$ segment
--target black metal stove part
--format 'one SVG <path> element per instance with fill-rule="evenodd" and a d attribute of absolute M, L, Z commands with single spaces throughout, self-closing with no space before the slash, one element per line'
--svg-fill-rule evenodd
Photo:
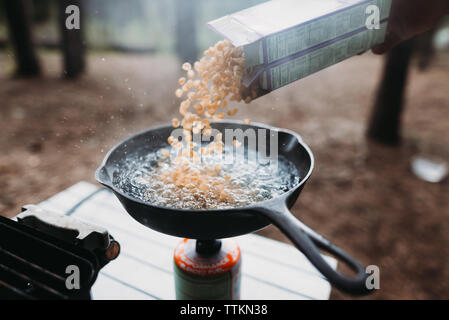
<path fill-rule="evenodd" d="M 63 299 L 90 299 L 90 290 L 97 277 L 99 270 L 111 260 L 118 256 L 120 249 L 118 242 L 113 239 L 105 229 L 82 222 L 75 218 L 56 214 L 42 209 L 36 206 L 26 206 L 23 213 L 17 216 L 17 222 L 0 216 L 0 299 L 48 299 L 52 300 Z M 71 265 L 79 269 L 80 282 L 80 289 L 69 289 L 66 283 L 73 269 L 68 269 Z"/>
<path fill-rule="evenodd" d="M 105 228 L 88 223 L 67 215 L 62 215 L 46 210 L 34 205 L 28 205 L 23 207 L 23 212 L 16 217 L 18 222 L 51 235 L 60 239 L 91 251 L 96 255 L 101 268 L 109 262 L 117 257 L 120 251 L 120 246 L 108 232 Z"/>

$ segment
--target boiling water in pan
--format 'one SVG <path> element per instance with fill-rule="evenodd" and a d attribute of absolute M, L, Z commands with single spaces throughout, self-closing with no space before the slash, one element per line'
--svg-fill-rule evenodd
<path fill-rule="evenodd" d="M 170 158 L 165 158 L 158 152 L 149 153 L 143 156 L 131 155 L 127 158 L 126 163 L 121 165 L 114 178 L 114 185 L 127 194 L 133 197 L 156 206 L 167 207 L 179 209 L 218 209 L 239 207 L 274 198 L 293 188 L 300 182 L 300 176 L 295 166 L 285 158 L 280 155 L 276 164 L 270 163 L 265 165 L 258 163 L 254 153 L 249 152 L 247 157 L 235 157 L 231 164 L 225 164 L 222 157 L 233 150 L 225 148 L 224 154 L 214 154 L 203 158 L 201 163 L 189 163 L 192 169 L 203 169 L 207 166 L 212 167 L 219 163 L 221 170 L 215 178 L 218 183 L 223 183 L 226 175 L 230 176 L 228 183 L 231 187 L 225 189 L 229 196 L 224 202 L 212 192 L 202 191 L 197 188 L 187 188 L 165 183 L 160 180 L 160 174 L 170 169 L 172 165 Z"/>

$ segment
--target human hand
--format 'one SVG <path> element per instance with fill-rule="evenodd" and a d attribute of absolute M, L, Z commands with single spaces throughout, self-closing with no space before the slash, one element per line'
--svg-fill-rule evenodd
<path fill-rule="evenodd" d="M 445 15 L 449 14 L 449 0 L 432 0 L 428 1 L 424 0 L 393 0 L 385 42 L 372 48 L 373 53 L 378 54 L 382 54 L 387 52 L 401 42 L 409 39 L 416 35 L 426 32 L 436 26 Z"/>

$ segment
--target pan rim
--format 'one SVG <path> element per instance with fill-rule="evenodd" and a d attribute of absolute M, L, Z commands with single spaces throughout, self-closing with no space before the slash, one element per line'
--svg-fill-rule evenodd
<path fill-rule="evenodd" d="M 159 210 L 174 213 L 205 214 L 219 214 L 225 212 L 227 214 L 238 213 L 244 211 L 256 211 L 260 208 L 270 207 L 270 204 L 283 200 L 285 203 L 289 196 L 304 185 L 311 175 L 314 169 L 315 163 L 314 156 L 309 146 L 305 143 L 300 135 L 292 130 L 276 127 L 262 123 L 256 122 L 249 124 L 245 124 L 240 120 L 227 120 L 225 121 L 215 122 L 221 124 L 234 124 L 252 127 L 257 127 L 270 130 L 287 133 L 295 137 L 300 145 L 305 149 L 310 159 L 310 166 L 307 173 L 296 186 L 277 197 L 268 200 L 257 202 L 251 205 L 229 208 L 203 210 L 179 208 L 174 208 L 158 206 L 133 197 L 116 188 L 112 182 L 109 184 L 101 181 L 100 177 L 100 173 L 105 167 L 111 155 L 121 146 L 127 141 L 134 139 L 149 132 L 172 127 L 171 123 L 157 126 L 151 129 L 147 129 L 132 135 L 112 147 L 105 156 L 100 166 L 95 173 L 95 179 L 101 184 L 122 197 L 138 204 Z"/>

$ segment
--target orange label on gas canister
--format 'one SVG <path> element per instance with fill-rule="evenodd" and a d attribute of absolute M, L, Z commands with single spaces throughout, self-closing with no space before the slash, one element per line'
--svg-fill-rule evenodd
<path fill-rule="evenodd" d="M 205 276 L 210 275 L 217 275 L 232 270 L 237 263 L 239 262 L 241 254 L 239 246 L 233 241 L 226 241 L 218 254 L 211 257 L 202 257 L 198 256 L 195 250 L 195 240 L 185 239 L 179 243 L 179 244 L 175 250 L 174 260 L 177 266 L 182 270 L 192 274 Z"/>

